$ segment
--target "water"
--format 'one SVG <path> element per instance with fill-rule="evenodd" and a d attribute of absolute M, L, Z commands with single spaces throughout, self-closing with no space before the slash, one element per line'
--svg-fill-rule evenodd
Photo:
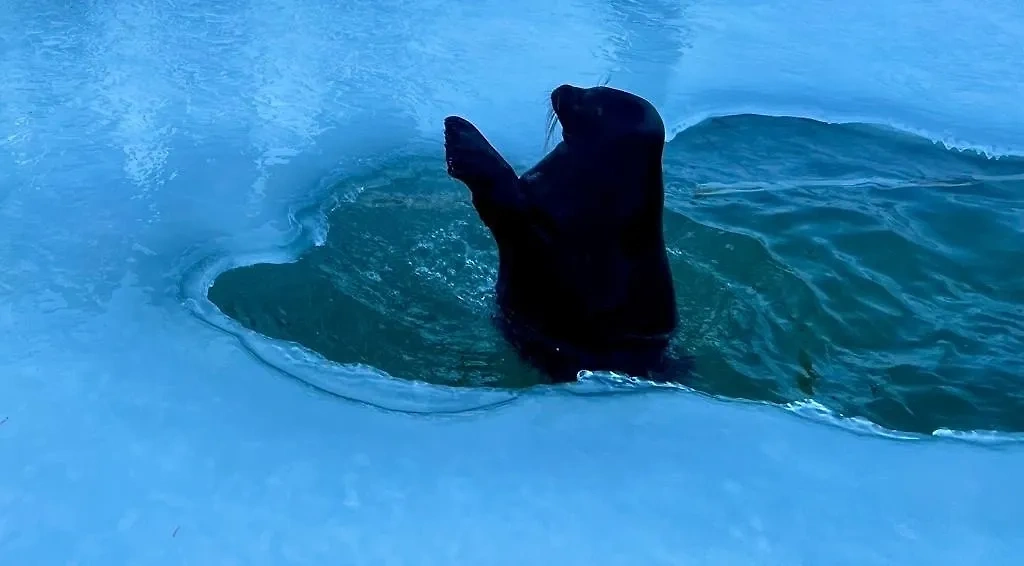
<path fill-rule="evenodd" d="M 675 132 L 709 117 L 744 113 L 877 123 L 994 155 L 1024 155 L 1021 58 L 1024 13 L 1017 2 L 863 2 L 839 8 L 832 2 L 495 2 L 338 2 L 281 0 L 35 2 L 6 0 L 0 21 L 0 421 L 0 559 L 14 564 L 430 564 L 435 563 L 1010 564 L 1023 549 L 1016 484 L 1024 459 L 1018 439 L 1005 433 L 900 435 L 805 404 L 794 406 L 724 400 L 692 392 L 597 379 L 564 388 L 454 388 L 389 378 L 365 368 L 327 363 L 293 347 L 239 331 L 204 298 L 206 287 L 225 268 L 259 261 L 290 262 L 324 234 L 301 210 L 324 203 L 334 188 L 357 179 L 379 178 L 395 163 L 441 183 L 416 156 L 435 156 L 445 113 L 469 115 L 518 164 L 539 158 L 546 93 L 559 82 L 596 83 L 604 77 L 654 100 Z M 834 171 L 813 177 L 826 184 L 735 194 L 722 189 L 764 188 L 764 178 L 702 187 L 707 194 L 671 205 L 692 222 L 736 225 L 737 204 L 794 193 L 836 192 Z M 985 195 L 1005 194 L 1003 166 L 970 158 L 954 167 L 944 153 L 921 168 L 930 184 L 954 175 L 986 183 Z M 948 211 L 1005 219 L 978 206 L 977 190 L 955 208 L 932 201 L 915 209 L 941 245 L 982 253 L 941 228 Z M 732 239 L 754 249 L 753 231 L 776 237 L 763 249 L 785 248 L 793 233 L 752 225 Z M 1011 306 L 1012 287 L 981 288 L 986 299 Z M 719 258 L 730 256 L 712 243 L 686 247 Z M 983 286 L 999 268 L 986 272 L 955 279 Z M 976 320 L 966 320 L 955 332 L 982 335 Z M 937 200 L 966 188 L 930 187 Z M 1012 344 L 986 340 L 989 351 L 1007 352 Z M 912 169 L 889 161 L 887 178 Z M 931 326 L 907 326 L 901 341 Z M 826 373 L 811 343 L 812 369 Z M 780 315 L 765 307 L 765 326 Z M 988 368 L 1013 369 L 997 358 Z M 719 343 L 722 360 L 737 359 Z"/>
<path fill-rule="evenodd" d="M 736 116 L 706 121 L 681 133 L 666 149 L 666 233 L 679 299 L 680 328 L 673 351 L 697 356 L 697 368 L 682 383 L 712 394 L 781 403 L 811 399 L 843 415 L 861 417 L 894 430 L 930 433 L 938 429 L 1024 431 L 1024 401 L 1020 391 L 1024 331 L 1024 159 L 989 157 L 947 148 L 916 136 L 860 125 L 827 125 L 803 119 Z M 311 222 L 326 220 L 326 241 L 294 262 L 240 267 L 219 277 L 208 294 L 221 311 L 263 335 L 300 344 L 340 364 L 365 364 L 397 377 L 458 386 L 523 387 L 545 382 L 545 378 L 521 362 L 490 322 L 497 260 L 493 243 L 473 210 L 463 185 L 446 178 L 441 154 L 387 163 L 379 171 L 335 185 L 327 219 L 307 210 Z"/>

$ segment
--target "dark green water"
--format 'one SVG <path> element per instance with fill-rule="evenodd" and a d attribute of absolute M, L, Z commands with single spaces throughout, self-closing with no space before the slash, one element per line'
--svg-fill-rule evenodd
<path fill-rule="evenodd" d="M 937 428 L 1024 431 L 1024 161 L 950 150 L 923 139 L 864 125 L 829 125 L 802 119 L 737 116 L 704 122 L 675 138 L 666 148 L 666 233 L 678 296 L 681 325 L 675 347 L 696 357 L 696 368 L 686 385 L 714 394 L 782 403 L 811 398 L 843 415 L 864 417 L 892 429 L 930 433 Z M 264 335 L 300 343 L 335 361 L 371 364 L 394 376 L 455 385 L 528 386 L 543 379 L 519 361 L 488 321 L 497 260 L 492 241 L 478 220 L 463 187 L 445 176 L 441 154 L 391 164 L 373 175 L 348 181 L 335 189 L 343 201 L 329 216 L 328 241 L 291 264 L 249 266 L 224 273 L 210 290 L 209 297 L 223 312 Z"/>

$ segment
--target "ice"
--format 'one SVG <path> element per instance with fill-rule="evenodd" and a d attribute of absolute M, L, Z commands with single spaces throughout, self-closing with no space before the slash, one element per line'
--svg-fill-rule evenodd
<path fill-rule="evenodd" d="M 679 390 L 595 388 L 544 389 L 513 398 L 500 391 L 459 392 L 404 382 L 325 394 L 330 384 L 375 383 L 365 370 L 319 365 L 281 353 L 274 364 L 293 364 L 299 381 L 265 363 L 235 338 L 195 315 L 207 309 L 193 287 L 219 262 L 275 253 L 296 234 L 289 211 L 323 197 L 322 183 L 416 146 L 439 152 L 441 118 L 451 112 L 472 118 L 512 159 L 531 160 L 542 152 L 546 94 L 561 81 L 595 85 L 604 78 L 654 99 L 670 124 L 682 127 L 708 115 L 747 111 L 886 123 L 995 153 L 1024 151 L 1023 6 L 1011 0 L 978 3 L 944 0 L 836 2 L 455 0 L 300 1 L 6 0 L 0 12 L 0 462 L 0 564 L 956 564 L 1011 564 L 1024 552 L 1022 445 L 943 437 L 897 439 L 779 407 L 717 400 Z"/>

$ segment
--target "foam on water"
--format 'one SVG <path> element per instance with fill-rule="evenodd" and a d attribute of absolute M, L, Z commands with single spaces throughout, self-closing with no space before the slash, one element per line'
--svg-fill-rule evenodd
<path fill-rule="evenodd" d="M 651 97 L 672 125 L 744 110 L 892 124 L 958 144 L 1007 153 L 1024 152 L 1023 8 L 1018 2 L 866 1 L 839 8 L 834 2 L 654 1 L 423 1 L 231 0 L 225 2 L 124 0 L 74 2 L 7 0 L 0 15 L 0 459 L 0 560 L 12 564 L 433 563 L 1010 564 L 1024 551 L 1019 519 L 1024 451 L 1018 443 L 967 442 L 941 437 L 911 442 L 824 425 L 776 407 L 719 400 L 673 389 L 627 387 L 628 394 L 588 394 L 588 386 L 543 389 L 504 403 L 499 392 L 459 392 L 401 381 L 360 391 L 362 404 L 312 392 L 254 357 L 232 336 L 194 316 L 181 291 L 216 262 L 286 246 L 296 239 L 288 211 L 318 200 L 326 179 L 349 174 L 418 143 L 439 143 L 442 116 L 457 112 L 473 119 L 516 161 L 540 155 L 546 95 L 559 82 L 594 83 L 610 73 L 612 82 Z M 280 359 L 311 383 L 332 384 L 333 365 Z M 449 417 L 392 410 L 445 411 Z"/>

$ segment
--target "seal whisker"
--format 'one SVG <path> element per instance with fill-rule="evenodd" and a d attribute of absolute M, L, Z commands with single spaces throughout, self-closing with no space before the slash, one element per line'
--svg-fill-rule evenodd
<path fill-rule="evenodd" d="M 558 124 L 558 118 L 553 107 L 549 107 L 546 118 L 546 130 L 543 149 L 545 152 L 548 150 L 554 131 L 556 124 Z"/>

